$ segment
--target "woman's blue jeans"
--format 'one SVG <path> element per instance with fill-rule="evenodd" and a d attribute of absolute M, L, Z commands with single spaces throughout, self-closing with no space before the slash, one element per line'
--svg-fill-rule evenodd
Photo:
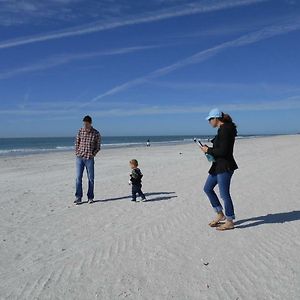
<path fill-rule="evenodd" d="M 204 186 L 204 191 L 207 195 L 209 199 L 212 206 L 217 213 L 223 211 L 223 208 L 213 188 L 218 184 L 220 193 L 220 196 L 224 202 L 225 210 L 225 215 L 228 220 L 232 220 L 235 219 L 234 209 L 233 204 L 230 193 L 230 184 L 233 173 L 233 171 L 229 171 L 231 172 L 226 172 L 218 174 L 213 174 L 215 175 L 209 174 L 209 175 Z"/>

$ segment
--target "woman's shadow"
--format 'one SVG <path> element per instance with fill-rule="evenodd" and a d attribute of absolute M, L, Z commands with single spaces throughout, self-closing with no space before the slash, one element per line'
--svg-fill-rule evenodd
<path fill-rule="evenodd" d="M 300 211 L 289 211 L 291 212 L 277 213 L 273 214 L 269 214 L 252 218 L 245 219 L 239 220 L 235 223 L 235 227 L 238 228 L 245 228 L 257 226 L 265 224 L 285 223 L 286 222 L 299 221 L 300 219 Z M 243 224 L 246 223 L 248 224 Z"/>

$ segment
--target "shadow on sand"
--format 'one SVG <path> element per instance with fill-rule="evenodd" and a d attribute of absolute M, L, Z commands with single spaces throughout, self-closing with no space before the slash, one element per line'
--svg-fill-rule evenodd
<path fill-rule="evenodd" d="M 285 223 L 286 222 L 299 221 L 300 219 L 300 211 L 289 211 L 291 212 L 278 213 L 261 216 L 245 219 L 239 220 L 235 222 L 235 227 L 238 228 L 245 228 L 257 226 L 265 224 Z M 244 225 L 243 226 L 244 223 L 248 223 Z"/>
<path fill-rule="evenodd" d="M 169 200 L 173 198 L 175 198 L 178 196 L 174 193 L 176 192 L 153 192 L 151 193 L 145 193 L 145 195 L 147 198 L 147 202 L 161 201 L 165 200 Z M 104 202 L 115 201 L 129 199 L 133 198 L 131 196 L 131 195 L 130 196 L 126 196 L 113 198 L 94 200 L 94 202 Z M 150 199 L 148 197 L 150 196 L 158 196 Z"/>

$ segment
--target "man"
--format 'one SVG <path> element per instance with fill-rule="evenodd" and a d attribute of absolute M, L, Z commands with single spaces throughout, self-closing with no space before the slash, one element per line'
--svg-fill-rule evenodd
<path fill-rule="evenodd" d="M 83 120 L 83 127 L 79 131 L 76 138 L 75 148 L 76 158 L 76 191 L 75 196 L 76 198 L 74 202 L 77 205 L 82 203 L 83 192 L 82 187 L 82 180 L 84 168 L 86 168 L 88 180 L 88 190 L 87 195 L 88 199 L 88 203 L 93 203 L 94 197 L 94 158 L 100 150 L 101 144 L 101 135 L 97 130 L 92 127 L 92 118 L 89 116 L 85 116 Z"/>

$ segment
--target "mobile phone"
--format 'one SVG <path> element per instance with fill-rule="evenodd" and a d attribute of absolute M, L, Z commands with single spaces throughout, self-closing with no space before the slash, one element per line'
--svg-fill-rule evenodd
<path fill-rule="evenodd" d="M 203 147 L 203 145 L 199 139 L 198 141 L 195 137 L 194 140 L 194 142 L 198 144 L 199 146 Z"/>

